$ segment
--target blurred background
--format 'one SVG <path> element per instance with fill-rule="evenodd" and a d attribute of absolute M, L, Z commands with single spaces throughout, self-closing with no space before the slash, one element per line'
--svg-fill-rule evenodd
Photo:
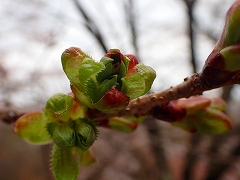
<path fill-rule="evenodd" d="M 226 11 L 235 0 L 116 0 L 16 0 L 6 1 L 0 0 L 0 117 L 0 180 L 24 180 L 28 179 L 41 180 L 53 180 L 49 169 L 51 145 L 39 146 L 28 144 L 13 134 L 12 129 L 13 125 L 12 121 L 3 121 L 4 117 L 14 117 L 14 112 L 25 112 L 42 109 L 49 97 L 58 92 L 66 93 L 70 91 L 69 83 L 61 67 L 60 57 L 64 50 L 72 46 L 80 47 L 84 51 L 98 61 L 109 48 L 118 48 L 125 54 L 135 54 L 141 62 L 154 68 L 158 74 L 151 91 L 160 91 L 182 82 L 185 77 L 201 70 L 205 60 L 212 50 L 224 26 Z M 132 133 L 126 134 L 106 129 L 100 129 L 100 135 L 93 147 L 93 151 L 98 161 L 89 167 L 82 167 L 79 179 L 84 180 L 212 180 L 240 180 L 240 127 L 239 120 L 240 90 L 238 86 L 233 86 L 206 92 L 203 96 L 212 97 L 222 97 L 228 102 L 227 114 L 232 118 L 234 128 L 230 132 L 214 136 L 208 136 L 197 134 L 189 134 L 166 123 L 148 118 Z"/>

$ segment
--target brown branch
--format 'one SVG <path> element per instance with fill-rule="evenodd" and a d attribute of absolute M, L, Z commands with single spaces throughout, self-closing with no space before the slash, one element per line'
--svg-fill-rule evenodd
<path fill-rule="evenodd" d="M 4 122 L 8 124 L 14 123 L 19 117 L 26 113 L 26 112 L 21 111 L 18 109 L 14 107 L 2 106 L 0 106 L 0 121 Z"/>
<path fill-rule="evenodd" d="M 189 77 L 185 78 L 183 82 L 175 86 L 160 92 L 153 92 L 147 95 L 142 96 L 130 101 L 129 105 L 123 110 L 117 113 L 113 114 L 106 114 L 94 109 L 89 109 L 88 114 L 89 118 L 90 118 L 97 122 L 102 123 L 106 120 L 111 117 L 120 116 L 134 116 L 138 117 L 143 115 L 154 116 L 154 107 L 160 106 L 164 104 L 168 104 L 171 101 L 176 100 L 182 98 L 188 98 L 192 96 L 201 95 L 205 91 L 221 87 L 240 83 L 240 71 L 234 72 L 231 73 L 231 77 L 226 81 L 222 82 L 222 77 L 210 77 L 210 79 L 207 77 L 205 71 L 203 71 L 205 74 L 201 73 L 196 73 Z M 4 107 L 0 107 L 0 120 L 9 123 L 13 123 L 18 118 L 26 112 L 22 112 L 15 108 Z M 215 79 L 214 84 L 211 84 L 211 79 Z M 225 74 L 223 74 L 225 79 Z M 216 74 L 217 76 L 220 74 Z"/>
<path fill-rule="evenodd" d="M 204 70 L 204 73 L 194 73 L 191 77 L 185 78 L 183 82 L 178 85 L 165 90 L 160 92 L 154 92 L 150 94 L 142 96 L 131 101 L 127 107 L 123 110 L 118 113 L 114 114 L 105 114 L 95 110 L 90 110 L 88 114 L 90 118 L 96 121 L 100 121 L 105 120 L 110 117 L 119 116 L 135 116 L 137 117 L 143 115 L 150 115 L 150 116 L 154 114 L 153 109 L 154 107 L 169 103 L 171 101 L 176 100 L 182 98 L 188 98 L 192 96 L 201 95 L 205 91 L 211 90 L 217 88 L 234 84 L 240 84 L 240 72 L 236 72 L 232 73 L 230 79 L 228 76 L 228 81 L 222 83 L 222 77 L 216 77 L 212 76 L 208 77 Z M 216 80 L 212 85 L 211 78 Z M 217 73 L 216 76 L 220 76 Z"/>
<path fill-rule="evenodd" d="M 99 121 L 115 116 L 132 116 L 150 115 L 152 109 L 157 106 L 164 104 L 166 104 L 173 100 L 176 100 L 180 98 L 187 98 L 191 96 L 203 94 L 201 93 L 206 89 L 202 87 L 201 86 L 202 82 L 200 78 L 200 74 L 194 74 L 189 78 L 185 78 L 183 82 L 177 86 L 171 87 L 169 89 L 159 92 L 154 92 L 148 95 L 145 95 L 135 99 L 131 101 L 127 107 L 123 110 L 120 112 L 116 114 L 103 114 L 103 113 L 92 110 L 89 111 L 89 117 L 95 119 L 93 120 Z"/>
<path fill-rule="evenodd" d="M 193 17 L 193 14 L 194 6 L 197 1 L 193 0 L 184 0 L 185 3 L 187 8 L 188 16 L 188 34 L 190 42 L 190 50 L 191 60 L 192 68 L 194 73 L 197 72 L 197 67 L 195 55 L 196 54 L 195 51 L 195 38 L 196 40 L 194 30 L 195 21 Z"/>
<path fill-rule="evenodd" d="M 100 30 L 97 25 L 93 20 L 87 13 L 83 8 L 79 1 L 80 0 L 74 0 L 75 5 L 77 8 L 80 14 L 81 14 L 85 21 L 85 25 L 88 30 L 93 36 L 94 37 L 95 37 L 97 41 L 105 53 L 106 52 L 108 51 L 108 49 L 106 46 L 106 42 L 105 44 L 104 39 L 102 33 L 101 34 Z"/>

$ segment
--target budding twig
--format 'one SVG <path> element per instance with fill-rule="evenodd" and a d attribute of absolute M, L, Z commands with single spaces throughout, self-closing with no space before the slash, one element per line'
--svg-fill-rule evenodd
<path fill-rule="evenodd" d="M 160 106 L 164 104 L 168 104 L 171 101 L 176 100 L 182 98 L 188 98 L 192 96 L 201 95 L 205 91 L 211 90 L 217 88 L 234 84 L 239 84 L 240 82 L 240 74 L 239 72 L 235 72 L 235 73 L 229 81 L 222 84 L 217 85 L 212 85 L 208 80 L 208 78 L 206 78 L 206 74 L 200 73 L 196 73 L 189 77 L 185 78 L 183 82 L 175 86 L 170 87 L 170 88 L 163 91 L 157 92 L 153 92 L 147 95 L 142 96 L 131 101 L 130 102 L 128 106 L 123 110 L 118 113 L 114 114 L 105 114 L 93 110 L 89 111 L 89 116 L 96 121 L 100 121 L 105 120 L 110 117 L 119 116 L 134 116 L 138 117 L 139 116 L 146 115 L 153 116 L 154 112 L 152 111 L 156 106 Z"/>
<path fill-rule="evenodd" d="M 179 99 L 180 98 L 187 98 L 191 96 L 197 95 L 201 95 L 204 90 L 205 92 L 206 88 L 201 79 L 199 74 L 195 74 L 188 78 L 185 78 L 183 82 L 180 84 L 160 92 L 153 92 L 147 95 L 142 96 L 130 101 L 129 105 L 123 110 L 118 113 L 114 114 L 104 114 L 100 112 L 92 111 L 92 109 L 89 113 L 90 118 L 92 118 L 97 121 L 103 120 L 110 117 L 119 116 L 135 116 L 137 117 L 143 115 L 151 115 L 151 111 L 154 107 L 169 103 L 170 101 Z"/>

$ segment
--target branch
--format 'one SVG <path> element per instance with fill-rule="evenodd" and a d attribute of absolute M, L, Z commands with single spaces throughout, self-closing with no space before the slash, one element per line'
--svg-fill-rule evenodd
<path fill-rule="evenodd" d="M 26 113 L 26 112 L 21 111 L 18 109 L 14 107 L 12 107 L 0 106 L 0 121 L 2 121 L 8 124 L 14 123 L 19 117 Z"/>
<path fill-rule="evenodd" d="M 197 72 L 197 68 L 195 54 L 195 48 L 194 50 L 195 44 L 195 39 L 194 28 L 195 22 L 193 16 L 193 9 L 196 1 L 192 0 L 184 0 L 185 3 L 187 7 L 188 13 L 188 34 L 190 42 L 190 50 L 191 60 L 192 68 L 194 73 Z"/>
<path fill-rule="evenodd" d="M 94 21 L 92 19 L 85 11 L 82 7 L 79 1 L 78 0 L 74 0 L 74 2 L 79 12 L 83 17 L 85 21 L 85 25 L 86 27 L 90 32 L 96 39 L 102 48 L 104 52 L 107 52 L 108 48 L 106 46 L 106 42 L 105 44 L 104 39 L 101 32 L 100 31 L 98 27 Z"/>
<path fill-rule="evenodd" d="M 230 80 L 224 83 L 218 84 L 212 84 L 208 77 L 206 77 L 206 72 L 202 73 L 194 73 L 191 77 L 185 78 L 183 82 L 175 86 L 160 92 L 154 92 L 150 94 L 132 100 L 126 108 L 118 113 L 114 114 L 105 114 L 95 110 L 90 110 L 88 114 L 90 118 L 91 118 L 98 122 L 106 119 L 110 117 L 119 116 L 135 116 L 137 117 L 143 115 L 149 115 L 158 118 L 159 114 L 154 108 L 163 104 L 167 104 L 171 101 L 176 100 L 182 98 L 188 98 L 192 96 L 201 95 L 205 91 L 211 90 L 219 87 L 226 86 L 233 84 L 240 84 L 240 79 L 239 72 L 236 72 Z M 218 77 L 210 77 L 215 79 L 215 83 L 222 80 Z"/>

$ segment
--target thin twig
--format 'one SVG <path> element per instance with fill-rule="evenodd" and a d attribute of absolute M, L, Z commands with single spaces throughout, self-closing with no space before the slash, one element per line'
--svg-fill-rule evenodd
<path fill-rule="evenodd" d="M 14 123 L 19 117 L 26 113 L 27 112 L 21 111 L 18 109 L 14 107 L 2 106 L 0 106 L 0 121 L 4 122 L 8 124 Z"/>

